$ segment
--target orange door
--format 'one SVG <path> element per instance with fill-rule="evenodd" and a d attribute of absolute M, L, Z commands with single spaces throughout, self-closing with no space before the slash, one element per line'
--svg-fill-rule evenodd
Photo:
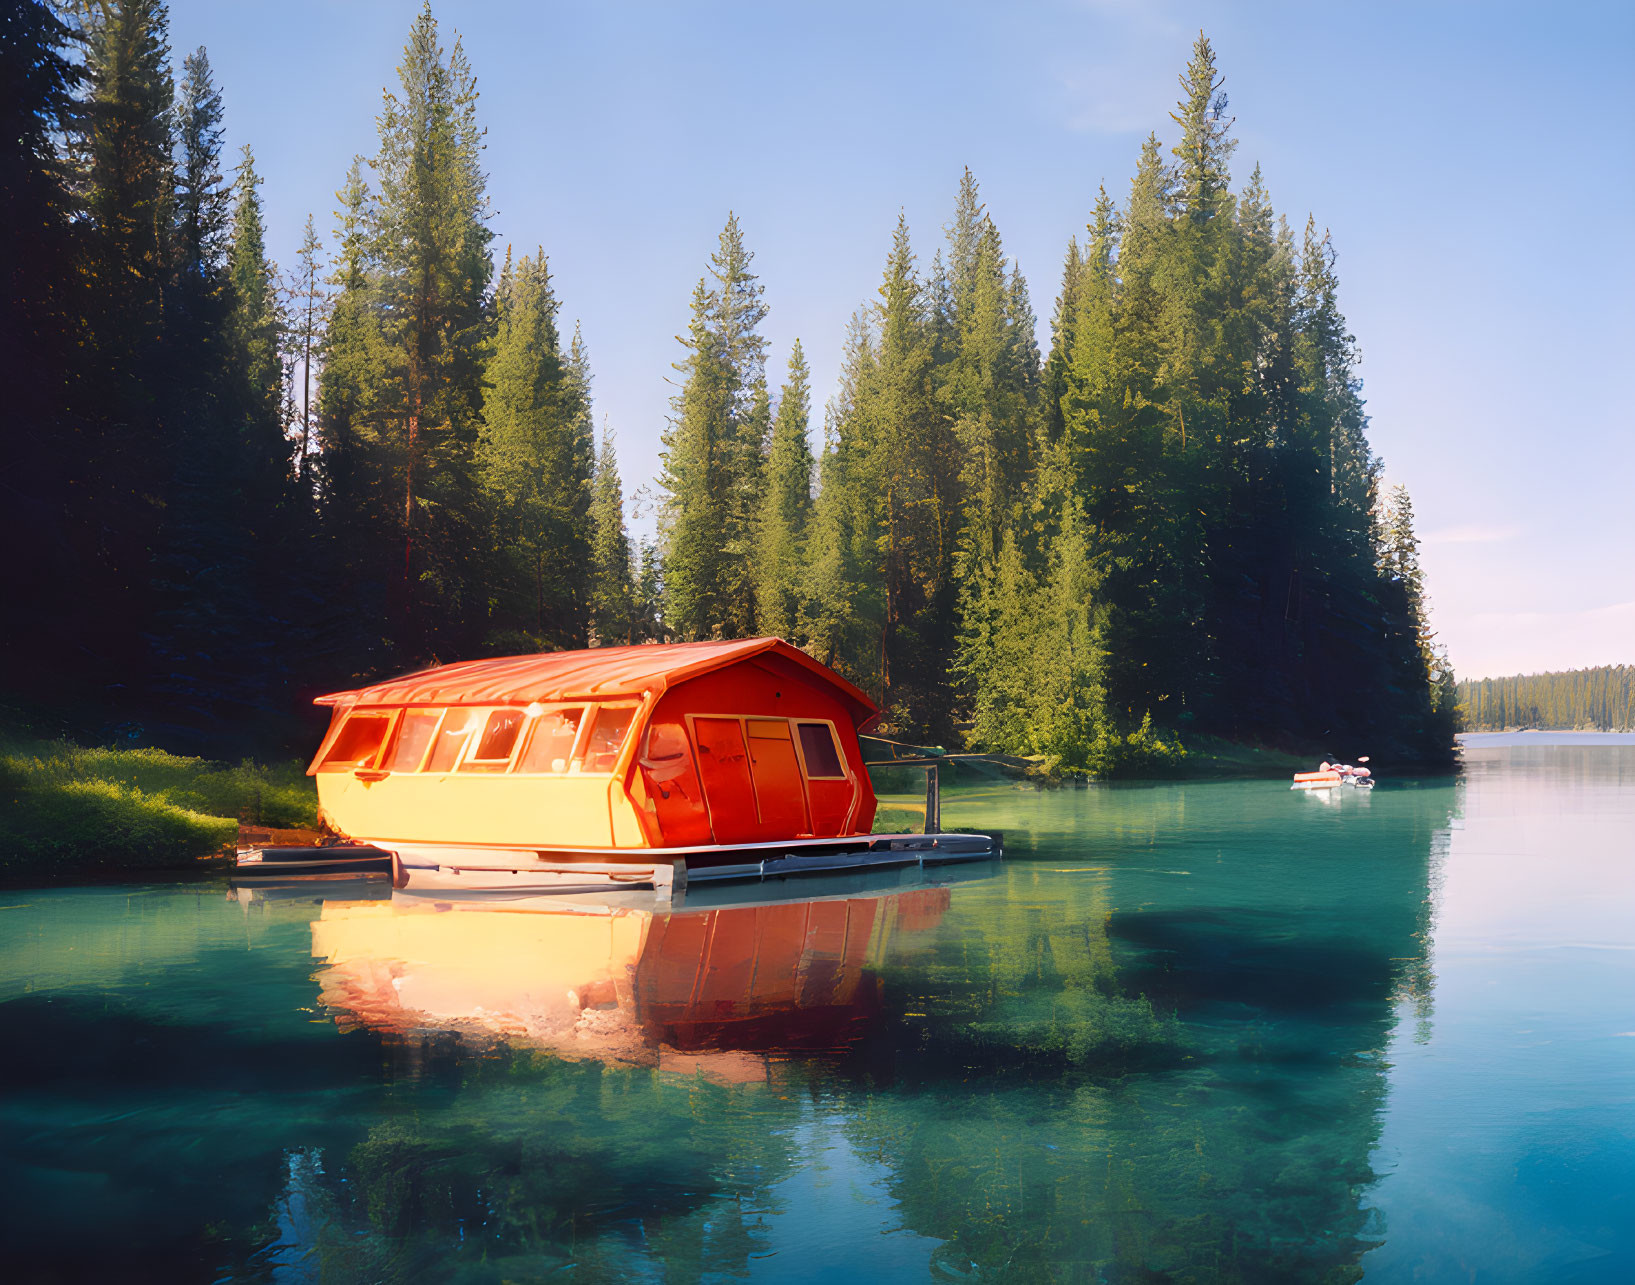
<path fill-rule="evenodd" d="M 751 842 L 759 837 L 755 793 L 750 771 L 749 758 L 740 722 L 736 719 L 698 718 L 694 724 L 699 766 L 715 840 L 720 844 Z"/>
<path fill-rule="evenodd" d="M 810 834 L 803 781 L 787 720 L 751 720 L 747 721 L 751 767 L 763 838 L 778 839 Z"/>

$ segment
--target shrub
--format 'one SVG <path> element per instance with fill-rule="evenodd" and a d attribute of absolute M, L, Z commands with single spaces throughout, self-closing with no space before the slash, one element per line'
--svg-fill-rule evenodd
<path fill-rule="evenodd" d="M 1139 727 L 1123 735 L 1108 732 L 1097 746 L 1097 753 L 1091 768 L 1100 776 L 1128 778 L 1157 777 L 1172 775 L 1181 770 L 1187 753 L 1177 736 L 1166 740 L 1163 734 L 1154 728 L 1150 714 L 1145 714 Z"/>
<path fill-rule="evenodd" d="M 239 820 L 279 827 L 314 827 L 317 799 L 297 762 L 268 768 L 246 761 L 234 767 L 148 748 L 118 749 L 79 746 L 68 742 L 12 742 L 0 744 L 0 878 L 49 881 L 107 873 L 183 865 L 231 845 Z"/>
<path fill-rule="evenodd" d="M 199 814 L 127 786 L 96 780 L 69 780 L 7 790 L 8 797 L 0 816 L 0 872 L 9 878 L 68 877 L 173 866 L 217 852 L 233 841 L 237 826 L 236 820 Z"/>

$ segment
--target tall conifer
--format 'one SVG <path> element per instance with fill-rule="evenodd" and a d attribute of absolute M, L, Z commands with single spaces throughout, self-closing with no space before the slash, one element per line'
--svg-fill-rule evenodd
<path fill-rule="evenodd" d="M 732 413 L 737 383 L 720 334 L 712 327 L 713 299 L 702 278 L 695 287 L 687 336 L 680 339 L 689 355 L 674 367 L 684 376 L 661 452 L 665 497 L 658 517 L 664 553 L 665 631 L 682 639 L 706 638 L 718 631 L 729 614 L 727 548 L 732 529 L 736 454 Z"/>
<path fill-rule="evenodd" d="M 770 438 L 753 561 L 759 629 L 788 639 L 802 632 L 801 588 L 812 509 L 813 458 L 808 438 L 810 405 L 809 370 L 798 338 L 791 348 L 787 372 Z"/>
<path fill-rule="evenodd" d="M 316 233 L 313 216 L 309 214 L 306 220 L 290 291 L 289 321 L 292 361 L 300 373 L 299 393 L 293 400 L 299 414 L 296 427 L 298 469 L 305 476 L 308 470 L 308 460 L 317 445 L 317 424 L 314 417 L 313 398 L 318 363 L 321 359 L 329 306 L 329 296 L 320 267 L 323 245 Z"/>
<path fill-rule="evenodd" d="M 399 496 L 398 536 L 401 564 L 395 579 L 400 644 L 419 656 L 471 643 L 483 615 L 469 556 L 477 508 L 471 464 L 482 394 L 486 290 L 492 270 L 486 182 L 480 160 L 484 130 L 477 124 L 477 83 L 458 40 L 445 52 L 428 2 L 413 24 L 398 72 L 399 91 L 386 93 L 379 121 L 380 149 L 372 167 L 380 180 L 371 251 L 379 272 L 380 326 L 388 367 L 379 383 L 379 433 L 391 451 L 391 483 Z"/>
<path fill-rule="evenodd" d="M 592 487 L 591 513 L 592 531 L 590 589 L 591 622 L 596 645 L 628 644 L 638 641 L 641 627 L 630 540 L 624 512 L 624 498 L 613 435 L 604 425 Z"/>
<path fill-rule="evenodd" d="M 958 494 L 960 459 L 953 428 L 937 394 L 923 286 L 917 275 L 906 219 L 900 215 L 880 291 L 878 357 L 857 398 L 866 456 L 880 513 L 876 559 L 885 615 L 880 623 L 880 693 L 900 731 L 943 739 L 952 734 L 948 674 L 954 643 L 957 591 L 952 567 L 959 528 Z"/>
<path fill-rule="evenodd" d="M 495 553 L 491 643 L 506 650 L 583 645 L 588 621 L 592 458 L 581 428 L 582 415 L 588 412 L 588 373 L 571 375 L 564 361 L 556 321 L 558 307 L 542 250 L 512 266 L 508 256 L 495 301 L 496 331 L 479 436 L 478 467 L 492 516 L 488 543 Z"/>
<path fill-rule="evenodd" d="M 89 430 L 75 467 L 78 478 L 73 490 L 81 524 L 96 542 L 105 617 L 140 630 L 145 606 L 144 581 L 163 517 L 162 499 L 173 462 L 173 444 L 165 430 L 168 365 L 164 348 L 164 296 L 171 266 L 174 175 L 172 152 L 172 82 L 168 65 L 168 19 L 162 0 L 119 0 L 91 11 L 85 23 L 85 69 L 90 87 L 74 142 L 87 227 L 84 406 Z M 106 634 L 116 651 L 132 645 L 114 628 Z"/>
<path fill-rule="evenodd" d="M 219 275 L 229 236 L 230 216 L 230 192 L 224 183 L 221 164 L 223 106 L 221 92 L 215 85 L 206 50 L 201 46 L 185 59 L 175 107 L 175 131 L 178 156 L 175 197 L 177 274 L 185 281 L 212 283 Z"/>
<path fill-rule="evenodd" d="M 0 230 L 0 366 L 5 372 L 8 406 L 0 422 L 0 451 L 8 464 L 0 473 L 0 546 L 30 553 L 0 560 L 0 664 L 36 683 L 77 649 L 81 633 L 95 613 L 83 551 L 87 543 L 71 496 L 85 481 L 84 458 L 88 445 L 75 377 L 84 333 L 71 178 L 57 141 L 74 130 L 79 109 L 73 94 L 84 73 L 69 57 L 71 32 L 45 0 L 21 0 L 0 12 Z"/>
<path fill-rule="evenodd" d="M 230 324 L 237 363 L 242 377 L 246 419 L 245 449 L 256 461 L 255 467 L 267 473 L 281 471 L 285 461 L 285 447 L 280 422 L 280 401 L 283 385 L 282 350 L 283 320 L 275 266 L 266 258 L 264 225 L 258 188 L 262 181 L 255 169 L 252 148 L 245 144 L 236 174 L 236 197 L 229 262 L 232 308 Z"/>
<path fill-rule="evenodd" d="M 764 289 L 750 268 L 754 255 L 746 248 L 736 215 L 729 215 L 710 263 L 710 287 L 701 281 L 695 293 L 688 335 L 680 340 L 690 353 L 676 368 L 685 377 L 665 440 L 663 483 L 666 493 L 662 522 L 666 556 L 667 621 L 682 637 L 700 637 L 718 631 L 732 637 L 754 632 L 755 589 L 751 566 L 770 418 L 770 400 L 764 372 L 765 340 L 758 329 L 765 316 Z"/>
<path fill-rule="evenodd" d="M 884 586 L 877 570 L 882 516 L 869 454 L 872 448 L 863 414 L 864 390 L 873 377 L 878 357 L 876 342 L 866 311 L 860 309 L 849 319 L 840 386 L 825 408 L 825 445 L 818 469 L 820 482 L 808 545 L 805 593 L 809 617 L 801 645 L 866 688 L 878 690 L 881 664 L 880 633 L 884 616 Z"/>

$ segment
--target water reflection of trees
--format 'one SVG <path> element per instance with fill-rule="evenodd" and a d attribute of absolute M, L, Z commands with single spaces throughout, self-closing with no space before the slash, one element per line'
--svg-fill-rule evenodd
<path fill-rule="evenodd" d="M 1155 896 L 1165 871 L 1079 865 L 1066 893 L 1050 900 L 1030 891 L 1038 876 L 1022 865 L 1009 868 L 1005 887 L 960 898 L 928 955 L 886 970 L 886 1009 L 929 1013 L 922 1045 L 897 1044 L 890 1070 L 897 1081 L 916 1080 L 919 1093 L 859 1093 L 842 1111 L 852 1138 L 887 1167 L 906 1225 L 943 1242 L 936 1266 L 949 1280 L 1350 1281 L 1361 1276 L 1360 1257 L 1382 1232 L 1363 1206 L 1386 1091 L 1387 1049 L 1400 1004 L 1428 1023 L 1433 982 L 1428 945 L 1453 792 L 1440 788 L 1381 808 L 1364 827 L 1324 832 L 1319 849 L 1271 849 L 1252 864 L 1194 879 L 1198 902 Z M 1007 1028 L 1019 1034 L 1010 1063 L 996 1064 L 991 1053 Z"/>
<path fill-rule="evenodd" d="M 1203 873 L 1042 857 L 967 886 L 684 912 L 567 934 L 564 972 L 528 946 L 525 916 L 426 909 L 405 936 L 402 911 L 334 908 L 314 928 L 324 1000 L 339 1019 L 378 1036 L 388 1088 L 352 1141 L 304 1170 L 302 1208 L 326 1210 L 296 1239 L 346 1278 L 410 1276 L 451 1254 L 482 1259 L 485 1271 L 526 1276 L 571 1259 L 588 1279 L 641 1275 L 661 1263 L 669 1280 L 743 1271 L 770 1245 L 769 1217 L 784 1212 L 778 1184 L 808 1162 L 794 1136 L 804 1122 L 836 1130 L 882 1174 L 902 1225 L 940 1242 L 931 1268 L 940 1277 L 981 1280 L 1348 1281 L 1381 1229 L 1366 1211 L 1391 1032 L 1399 1010 L 1429 1021 L 1434 870 L 1445 842 L 1452 794 L 1444 789 L 1321 839 L 1319 856 L 1294 844 Z M 445 939 L 446 958 L 414 936 L 422 930 Z M 1184 897 L 1162 881 L 1185 874 Z"/>

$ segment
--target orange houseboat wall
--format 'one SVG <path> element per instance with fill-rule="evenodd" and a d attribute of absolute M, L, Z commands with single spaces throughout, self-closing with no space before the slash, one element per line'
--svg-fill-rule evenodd
<path fill-rule="evenodd" d="M 773 652 L 763 652 L 677 683 L 654 701 L 652 694 L 521 703 L 404 705 L 341 701 L 312 768 L 324 817 L 341 833 L 362 841 L 551 848 L 687 847 L 869 832 L 876 806 L 856 735 L 853 709 L 823 677 Z"/>
<path fill-rule="evenodd" d="M 827 685 L 778 655 L 764 654 L 682 682 L 664 694 L 650 716 L 648 730 L 630 780 L 630 792 L 644 818 L 649 841 L 656 846 L 748 843 L 798 837 L 868 833 L 877 807 L 848 708 Z"/>

